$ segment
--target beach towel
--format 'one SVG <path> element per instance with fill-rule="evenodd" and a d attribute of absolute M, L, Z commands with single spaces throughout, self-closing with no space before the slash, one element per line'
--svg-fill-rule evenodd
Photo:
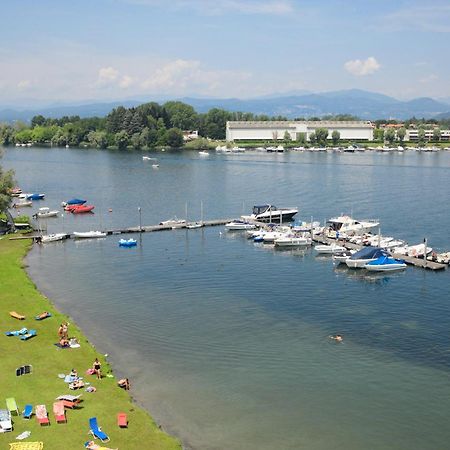
<path fill-rule="evenodd" d="M 8 450 L 43 450 L 44 446 L 43 447 L 43 442 L 17 442 L 13 443 L 10 443 L 10 449 Z"/>
<path fill-rule="evenodd" d="M 25 431 L 23 432 L 16 437 L 16 440 L 22 440 L 27 438 L 31 435 L 31 431 Z"/>
<path fill-rule="evenodd" d="M 51 313 L 47 312 L 45 312 L 40 314 L 36 316 L 35 315 L 35 320 L 42 320 L 48 318 L 52 316 Z"/>

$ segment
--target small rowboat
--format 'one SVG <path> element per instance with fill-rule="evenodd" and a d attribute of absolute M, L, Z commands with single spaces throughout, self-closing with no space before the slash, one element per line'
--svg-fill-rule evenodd
<path fill-rule="evenodd" d="M 12 206 L 15 208 L 27 207 L 31 207 L 32 205 L 32 201 L 30 200 L 24 200 L 26 201 L 21 201 L 13 204 Z"/>
<path fill-rule="evenodd" d="M 106 232 L 96 231 L 90 231 L 86 232 L 74 232 L 73 234 L 75 238 L 100 238 L 108 236 Z"/>
<path fill-rule="evenodd" d="M 51 210 L 47 207 L 41 207 L 43 208 L 39 208 L 38 212 L 33 215 L 34 218 L 44 218 L 57 217 L 59 212 L 60 211 L 55 210 Z"/>
<path fill-rule="evenodd" d="M 132 247 L 137 246 L 137 240 L 131 238 L 127 240 L 123 239 L 120 239 L 119 242 L 119 246 L 124 247 Z"/>
<path fill-rule="evenodd" d="M 73 205 L 73 208 L 68 210 L 74 214 L 78 214 L 92 212 L 94 208 L 94 206 L 92 205 Z"/>

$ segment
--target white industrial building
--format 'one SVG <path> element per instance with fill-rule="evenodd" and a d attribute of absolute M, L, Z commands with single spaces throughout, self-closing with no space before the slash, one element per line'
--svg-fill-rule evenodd
<path fill-rule="evenodd" d="M 317 128 L 324 128 L 328 130 L 328 139 L 331 139 L 333 131 L 337 130 L 340 134 L 340 138 L 344 140 L 363 140 L 372 141 L 374 125 L 369 121 L 228 121 L 226 125 L 226 141 L 256 140 L 261 141 L 270 141 L 285 140 L 286 131 L 292 141 L 296 141 L 303 134 L 308 141 L 311 134 L 315 132 Z"/>

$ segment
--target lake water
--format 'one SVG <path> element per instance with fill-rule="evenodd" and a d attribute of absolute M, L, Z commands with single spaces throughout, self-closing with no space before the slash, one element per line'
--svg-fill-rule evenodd
<path fill-rule="evenodd" d="M 330 258 L 316 257 L 312 251 L 282 251 L 249 242 L 239 233 L 228 233 L 221 227 L 142 234 L 135 249 L 118 248 L 118 236 L 80 242 L 73 241 L 37 246 L 28 255 L 29 270 L 38 287 L 77 322 L 101 352 L 108 354 L 118 375 L 131 377 L 134 398 L 148 409 L 162 427 L 181 438 L 187 448 L 206 449 L 429 449 L 447 448 L 450 437 L 450 332 L 449 271 L 438 273 L 412 268 L 398 274 L 380 275 L 334 267 Z M 138 154 L 91 150 L 33 149 L 8 149 L 1 164 L 14 170 L 24 191 L 45 192 L 47 198 L 40 206 L 59 207 L 60 202 L 76 196 L 95 204 L 95 214 L 47 220 L 48 231 L 73 231 L 139 225 L 139 206 L 143 224 L 154 224 L 174 216 L 184 217 L 186 201 L 190 219 L 198 219 L 202 200 L 205 219 L 235 217 L 259 203 L 300 207 L 299 218 L 321 220 L 345 212 L 360 218 L 378 218 L 383 232 L 418 244 L 426 236 L 435 249 L 450 249 L 449 223 L 450 153 L 339 154 L 313 153 L 214 155 L 202 159 L 192 152 L 156 154 L 161 168 L 155 169 Z M 335 332 L 344 335 L 344 343 L 336 344 L 327 337 Z"/>

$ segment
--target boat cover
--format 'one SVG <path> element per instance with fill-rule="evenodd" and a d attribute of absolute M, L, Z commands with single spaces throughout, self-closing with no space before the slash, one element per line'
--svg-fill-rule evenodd
<path fill-rule="evenodd" d="M 82 204 L 86 203 L 86 200 L 78 199 L 79 198 L 76 198 L 66 201 L 67 205 L 71 205 Z"/>
<path fill-rule="evenodd" d="M 378 258 L 382 256 L 386 256 L 387 254 L 385 251 L 378 247 L 369 246 L 363 248 L 355 253 L 350 257 L 351 260 L 370 259 Z"/>
<path fill-rule="evenodd" d="M 386 255 L 382 255 L 384 256 L 381 256 L 377 259 L 367 264 L 370 265 L 380 265 L 399 264 L 403 264 L 405 263 L 404 260 L 398 260 L 394 258 L 390 257 Z"/>

